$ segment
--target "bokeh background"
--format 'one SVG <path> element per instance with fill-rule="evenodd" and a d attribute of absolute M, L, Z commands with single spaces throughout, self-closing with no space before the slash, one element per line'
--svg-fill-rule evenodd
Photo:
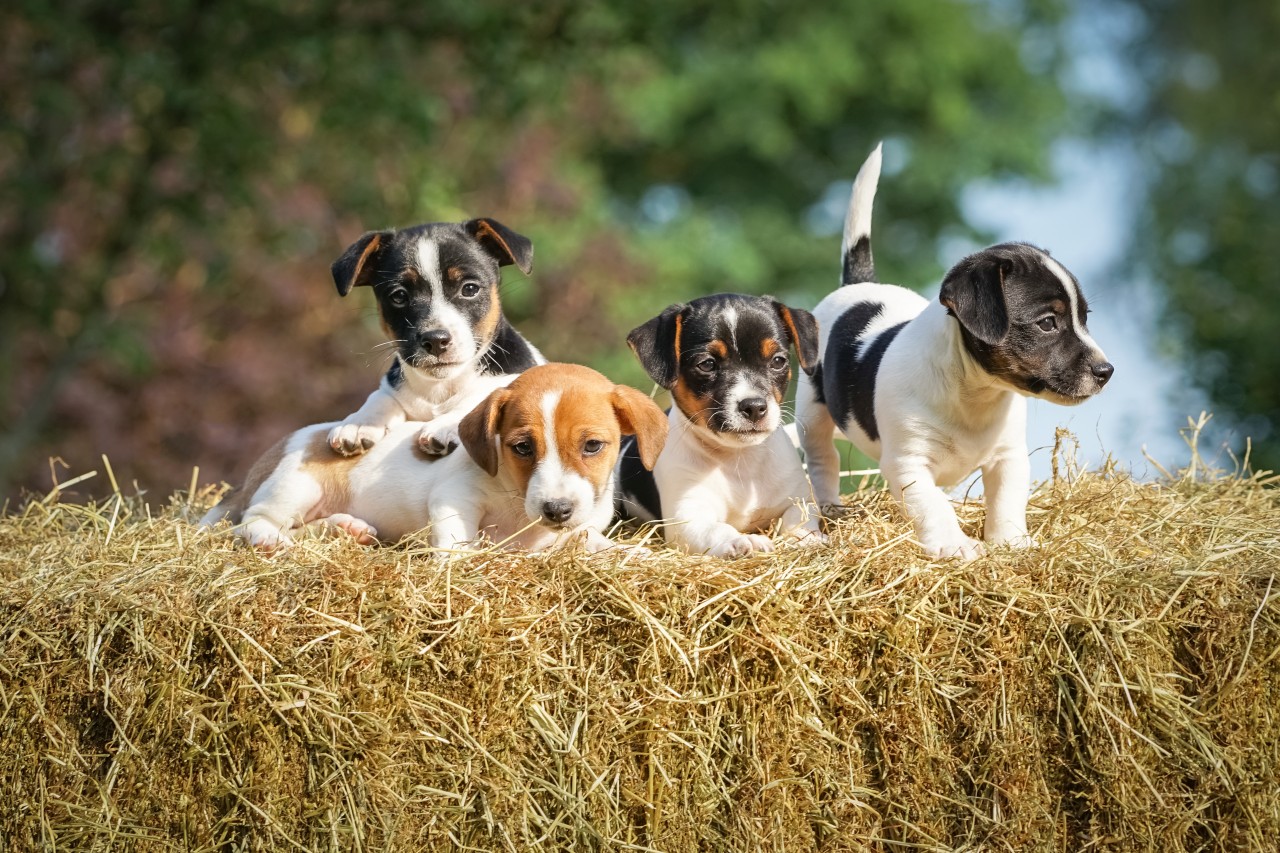
<path fill-rule="evenodd" d="M 588 362 L 619 380 L 650 388 L 622 342 L 627 331 L 671 302 L 726 289 L 770 294 L 808 308 L 836 284 L 839 226 L 852 176 L 876 140 L 886 139 L 886 169 L 876 207 L 875 248 L 881 277 L 932 292 L 943 271 L 968 251 L 994 239 L 1020 238 L 1046 245 L 1080 276 L 1095 310 L 1090 326 L 1118 367 L 1113 388 L 1077 410 L 1034 404 L 1031 446 L 1051 444 L 1055 423 L 1070 423 L 1097 459 L 1108 452 L 1143 474 L 1145 450 L 1166 465 L 1178 465 L 1178 428 L 1203 407 L 1217 413 L 1211 439 L 1231 465 L 1249 447 L 1254 468 L 1280 466 L 1280 50 L 1280 3 L 1195 0 L 913 0 L 504 2 L 444 0 L 421 3 L 262 0 L 117 2 L 12 0 L 0 15 L 0 501 L 111 463 L 119 482 L 162 500 L 199 470 L 202 483 L 237 477 L 278 435 L 306 423 L 341 418 L 361 404 L 386 364 L 370 293 L 338 298 L 327 266 L 363 230 L 488 214 L 534 239 L 534 276 L 506 271 L 506 313 L 551 358 Z M 103 476 L 76 486 L 78 495 L 109 489 Z"/>

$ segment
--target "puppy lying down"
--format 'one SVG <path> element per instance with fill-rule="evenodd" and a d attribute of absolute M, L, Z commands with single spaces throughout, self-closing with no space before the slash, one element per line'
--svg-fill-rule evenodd
<path fill-rule="evenodd" d="M 591 552 L 614 546 L 602 532 L 613 518 L 614 466 L 623 434 L 634 434 L 644 463 L 651 468 L 666 440 L 667 418 L 654 402 L 637 390 L 613 383 L 594 370 L 577 365 L 549 364 L 530 368 L 505 387 L 498 388 L 461 420 L 460 439 L 465 450 L 440 458 L 427 457 L 416 445 L 421 424 L 398 424 L 360 457 L 339 457 L 332 452 L 327 438 L 333 423 L 311 425 L 284 438 L 254 464 L 242 488 L 209 511 L 202 521 L 204 527 L 228 519 L 250 544 L 267 552 L 292 544 L 292 532 L 305 525 L 346 531 L 362 543 L 394 540 L 429 526 L 429 541 L 434 547 L 466 549 L 483 537 L 506 546 L 534 551 L 556 549 L 581 538 Z"/>

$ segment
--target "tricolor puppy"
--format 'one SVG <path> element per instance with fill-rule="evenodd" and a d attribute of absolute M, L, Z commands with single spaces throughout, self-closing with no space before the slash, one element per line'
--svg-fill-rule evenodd
<path fill-rule="evenodd" d="M 359 410 L 331 429 L 326 439 L 333 450 L 346 456 L 366 452 L 390 430 L 405 421 L 425 421 L 420 437 L 423 451 L 442 455 L 456 446 L 459 420 L 494 389 L 510 381 L 510 376 L 546 360 L 503 317 L 499 299 L 500 267 L 514 264 L 527 275 L 532 269 L 533 247 L 530 240 L 492 219 L 480 218 L 461 223 L 429 223 L 405 229 L 368 232 L 354 242 L 330 268 L 339 294 L 345 297 L 354 287 L 369 286 L 374 290 L 382 325 L 395 349 L 395 358 L 378 387 Z"/>
<path fill-rule="evenodd" d="M 622 514 L 646 520 L 664 519 L 666 539 L 691 552 L 730 557 L 774 549 L 768 534 L 776 527 L 785 535 L 813 545 L 824 541 L 811 489 L 793 445 L 780 429 L 783 398 L 793 371 L 788 351 L 794 345 L 802 370 L 811 370 L 817 355 L 818 331 L 812 314 L 766 297 L 720 294 L 673 306 L 629 334 L 628 343 L 651 378 L 673 394 L 668 442 L 650 475 L 632 446 L 625 446 L 621 465 Z"/>
<path fill-rule="evenodd" d="M 871 210 L 882 159 L 877 146 L 855 179 L 844 235 L 842 287 L 825 298 L 814 311 L 821 328 L 821 363 L 796 394 L 797 421 L 818 503 L 838 504 L 839 458 L 831 440 L 836 428 L 865 453 L 877 459 L 890 489 L 914 525 L 917 538 L 929 556 L 971 558 L 984 552 L 983 546 L 963 533 L 943 487 L 954 485 L 977 469 L 982 471 L 986 504 L 985 541 L 1022 547 L 1030 544 L 1024 512 L 1029 488 L 1025 398 L 1031 396 L 1066 405 L 1078 404 L 1102 389 L 1114 371 L 1086 328 L 1087 303 L 1074 276 L 1046 252 L 1024 243 L 999 244 L 966 257 L 945 275 L 938 298 L 930 302 L 906 288 L 876 283 L 870 241 Z"/>
<path fill-rule="evenodd" d="M 602 534 L 613 518 L 614 470 L 623 433 L 635 436 L 643 463 L 653 466 L 668 431 L 664 413 L 644 393 L 614 384 L 596 371 L 576 365 L 550 364 L 533 367 L 493 392 L 461 421 L 460 438 L 465 450 L 439 458 L 426 457 L 417 446 L 418 425 L 401 422 L 358 458 L 334 455 L 326 442 L 330 423 L 307 427 L 283 439 L 254 465 L 243 488 L 211 510 L 201 522 L 207 527 L 228 518 L 252 545 L 267 551 L 292 544 L 292 532 L 304 525 L 345 530 L 367 545 L 377 538 L 391 541 L 428 526 L 431 545 L 443 548 L 466 548 L 483 536 L 527 550 L 549 550 L 583 538 L 586 548 L 596 552 L 614 544 Z"/>

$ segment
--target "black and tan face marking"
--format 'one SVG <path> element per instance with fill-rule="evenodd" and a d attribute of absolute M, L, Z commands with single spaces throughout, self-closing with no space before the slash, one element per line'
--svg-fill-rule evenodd
<path fill-rule="evenodd" d="M 760 443 L 780 425 L 782 404 L 793 369 L 787 350 L 795 345 L 802 369 L 810 372 L 816 360 L 817 326 L 811 314 L 801 309 L 792 309 L 770 298 L 723 293 L 672 307 L 630 333 L 627 341 L 651 377 L 672 392 L 674 403 L 694 424 L 727 441 L 741 445 Z"/>
<path fill-rule="evenodd" d="M 344 296 L 355 286 L 370 286 L 374 290 L 383 327 L 404 363 L 440 376 L 448 376 L 472 362 L 490 346 L 503 323 L 498 291 L 501 265 L 515 264 L 527 274 L 532 264 L 532 242 L 491 219 L 476 219 L 463 223 L 431 223 L 397 231 L 391 230 L 367 233 L 349 247 L 331 268 L 339 294 Z"/>
<path fill-rule="evenodd" d="M 1087 330 L 1087 303 L 1075 277 L 1046 252 L 1024 243 L 999 244 L 965 258 L 946 275 L 939 299 L 959 321 L 966 349 L 985 371 L 1023 393 L 1067 405 L 1079 403 L 1101 390 L 1115 370 Z"/>

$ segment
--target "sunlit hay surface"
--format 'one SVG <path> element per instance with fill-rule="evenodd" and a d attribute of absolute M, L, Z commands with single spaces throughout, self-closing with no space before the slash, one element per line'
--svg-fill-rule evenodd
<path fill-rule="evenodd" d="M 1180 477 L 1153 486 L 1110 472 L 1063 475 L 1034 494 L 1029 518 L 1040 550 L 996 553 L 966 565 L 925 561 L 883 492 L 851 495 L 860 510 L 835 528 L 832 547 L 725 562 L 660 552 L 644 563 L 603 556 L 530 557 L 488 554 L 435 563 L 421 543 L 374 549 L 314 539 L 289 554 L 268 559 L 180 520 L 203 505 L 184 496 L 151 519 L 140 502 L 116 496 L 92 507 L 38 500 L 0 519 L 0 831 L 11 850 L 956 850 L 1271 850 L 1280 836 L 1280 497 L 1260 479 Z M 960 510 L 971 532 L 981 525 L 980 505 Z"/>

